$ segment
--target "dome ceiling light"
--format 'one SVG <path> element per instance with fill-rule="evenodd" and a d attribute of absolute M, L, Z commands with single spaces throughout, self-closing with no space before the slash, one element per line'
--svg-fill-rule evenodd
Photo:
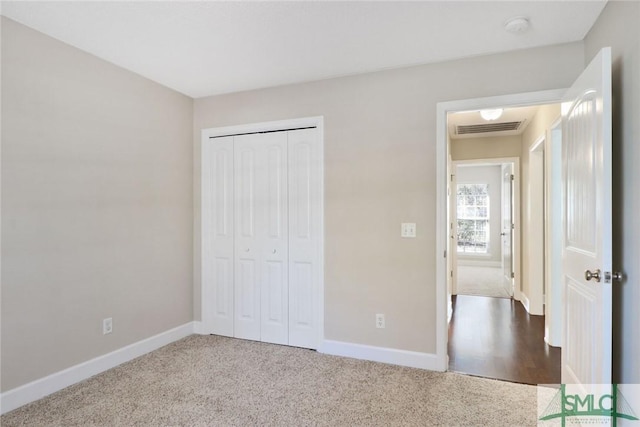
<path fill-rule="evenodd" d="M 516 17 L 510 19 L 505 22 L 504 27 L 505 31 L 516 34 L 520 34 L 526 32 L 530 25 L 529 19 L 525 17 L 520 16 Z"/>
<path fill-rule="evenodd" d="M 480 114 L 483 119 L 488 121 L 492 121 L 497 119 L 502 116 L 503 112 L 503 108 L 498 108 L 496 109 L 485 109 L 480 111 Z"/>

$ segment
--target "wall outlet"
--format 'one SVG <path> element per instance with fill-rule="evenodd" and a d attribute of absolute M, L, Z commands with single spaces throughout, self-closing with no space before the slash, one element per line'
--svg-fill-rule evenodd
<path fill-rule="evenodd" d="M 383 314 L 376 314 L 376 328 L 385 328 L 385 315 Z"/>
<path fill-rule="evenodd" d="M 401 237 L 408 238 L 415 238 L 417 230 L 416 223 L 401 223 Z"/>
<path fill-rule="evenodd" d="M 112 333 L 113 329 L 113 325 L 112 318 L 107 318 L 103 319 L 103 335 L 109 334 Z"/>

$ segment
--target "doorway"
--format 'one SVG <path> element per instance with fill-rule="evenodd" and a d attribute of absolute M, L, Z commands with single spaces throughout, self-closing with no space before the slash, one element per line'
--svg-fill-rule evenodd
<path fill-rule="evenodd" d="M 488 297 L 511 298 L 514 294 L 515 271 L 520 267 L 513 262 L 520 259 L 519 240 L 519 206 L 520 202 L 519 181 L 519 159 L 515 157 L 488 159 L 453 161 L 451 171 L 451 236 L 452 260 L 451 265 L 452 295 L 471 295 Z"/>
<path fill-rule="evenodd" d="M 459 240 L 468 241 L 468 237 L 457 228 L 461 223 L 455 217 L 458 211 L 452 200 L 459 197 L 460 182 L 455 181 L 448 187 L 448 196 L 450 216 L 448 226 L 450 230 L 448 246 L 451 255 L 447 260 L 447 268 L 454 272 L 449 290 L 452 295 L 453 311 L 448 336 L 449 369 L 465 373 L 534 384 L 560 381 L 560 349 L 549 347 L 549 325 L 545 325 L 545 301 L 553 299 L 544 284 L 547 280 L 546 258 L 549 232 L 545 219 L 552 213 L 546 201 L 549 194 L 547 182 L 551 172 L 546 166 L 551 140 L 551 125 L 548 111 L 554 111 L 556 121 L 561 112 L 558 101 L 552 106 L 539 107 L 539 103 L 534 103 L 535 117 L 523 120 L 530 128 L 517 144 L 523 153 L 515 158 L 523 158 L 523 203 L 517 202 L 513 204 L 522 209 L 523 241 L 516 244 L 507 237 L 498 245 L 486 244 L 495 250 L 490 251 L 481 244 L 481 251 L 500 253 L 500 266 L 505 279 L 519 276 L 510 290 L 514 300 L 498 301 L 494 298 L 486 298 L 470 295 L 461 288 L 465 260 L 461 261 Z M 520 167 L 511 165 L 514 174 L 509 174 L 509 163 L 491 162 L 485 158 L 489 154 L 501 154 L 485 143 L 482 149 L 475 150 L 479 158 L 456 161 L 460 151 L 452 147 L 451 125 L 447 127 L 447 154 L 453 153 L 446 175 L 453 180 L 464 175 L 460 173 L 474 164 L 495 166 L 498 179 L 519 174 Z M 506 237 L 520 218 L 520 214 L 503 206 L 498 229 Z M 521 277 L 519 268 L 513 268 L 513 275 L 508 267 L 509 261 L 520 261 L 525 265 Z M 495 110 L 518 110 L 506 104 L 486 105 Z M 501 182 L 502 200 L 504 204 L 508 180 Z M 465 147 L 465 155 L 474 151 L 468 143 Z M 513 234 L 521 237 L 519 227 Z M 481 275 L 475 275 L 473 280 L 480 281 Z M 516 107 L 529 104 L 521 101 Z M 479 114 L 480 108 L 470 111 Z M 520 253 L 521 245 L 524 252 L 521 258 Z M 520 182 L 515 187 L 520 190 Z M 449 114 L 458 110 L 451 109 Z"/>

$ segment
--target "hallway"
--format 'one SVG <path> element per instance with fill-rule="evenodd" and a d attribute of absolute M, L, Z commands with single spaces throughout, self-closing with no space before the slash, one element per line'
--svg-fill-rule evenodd
<path fill-rule="evenodd" d="M 548 346 L 544 341 L 544 316 L 530 316 L 520 302 L 510 299 L 459 295 L 453 297 L 453 313 L 449 328 L 449 370 L 472 375 L 529 384 L 559 384 L 561 380 L 560 370 L 561 364 L 560 349 Z"/>

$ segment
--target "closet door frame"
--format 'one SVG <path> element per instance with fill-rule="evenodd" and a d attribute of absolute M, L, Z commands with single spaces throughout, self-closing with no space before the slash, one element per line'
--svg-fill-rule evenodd
<path fill-rule="evenodd" d="M 317 129 L 318 149 L 317 167 L 320 174 L 320 197 L 318 201 L 319 229 L 319 235 L 317 252 L 319 269 L 318 274 L 318 286 L 314 298 L 316 302 L 315 322 L 318 326 L 316 342 L 312 347 L 317 349 L 321 347 L 324 339 L 324 120 L 322 116 L 302 118 L 205 129 L 201 133 L 201 154 L 208 151 L 207 145 L 218 139 L 222 141 L 224 136 L 265 132 L 295 130 L 315 127 Z M 216 334 L 227 335 L 216 330 L 214 308 L 211 303 L 216 291 L 213 287 L 211 280 L 204 280 L 210 276 L 214 267 L 212 258 L 206 256 L 210 253 L 213 242 L 203 233 L 212 227 L 205 222 L 213 216 L 211 211 L 213 207 L 212 201 L 211 186 L 205 183 L 212 175 L 214 167 L 210 157 L 201 155 L 200 192 L 200 218 L 198 219 L 200 227 L 196 229 L 195 239 L 200 242 L 200 254 L 197 258 L 200 262 L 199 270 L 200 274 L 200 301 L 201 321 L 196 323 L 196 331 L 202 334 Z"/>

